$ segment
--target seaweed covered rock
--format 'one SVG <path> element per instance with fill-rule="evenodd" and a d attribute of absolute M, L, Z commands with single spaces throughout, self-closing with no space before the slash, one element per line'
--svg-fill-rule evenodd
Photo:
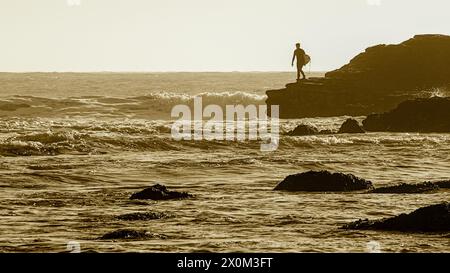
<path fill-rule="evenodd" d="M 338 132 L 340 134 L 347 133 L 351 134 L 360 133 L 365 133 L 364 129 L 361 127 L 357 120 L 350 118 L 351 119 L 347 119 L 341 126 Z"/>
<path fill-rule="evenodd" d="M 308 172 L 291 175 L 288 176 L 276 186 L 274 190 L 294 191 L 317 192 L 338 192 L 357 191 L 374 189 L 371 182 L 357 177 L 351 174 L 336 173 L 332 173 L 328 171 L 308 171 Z"/>
<path fill-rule="evenodd" d="M 139 192 L 132 194 L 130 198 L 132 200 L 138 199 L 139 200 L 163 200 L 180 199 L 184 199 L 193 197 L 194 196 L 186 192 L 169 191 L 166 186 L 158 184 L 157 184 Z"/>
<path fill-rule="evenodd" d="M 394 217 L 377 220 L 359 220 L 343 226 L 342 229 L 367 230 L 382 230 L 391 231 L 414 232 L 446 232 L 450 231 L 450 203 L 446 202 L 442 203 L 420 208 L 408 214 L 403 214 Z"/>
<path fill-rule="evenodd" d="M 373 190 L 369 192 L 372 193 L 376 193 L 393 194 L 397 194 L 410 193 L 408 194 L 426 193 L 431 192 L 439 190 L 439 186 L 435 184 L 430 182 L 423 182 L 425 183 L 412 184 L 402 183 L 398 185 L 384 187 L 376 188 Z"/>

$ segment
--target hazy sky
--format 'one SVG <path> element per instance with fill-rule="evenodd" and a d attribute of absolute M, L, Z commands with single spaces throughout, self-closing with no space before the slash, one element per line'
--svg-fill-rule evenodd
<path fill-rule="evenodd" d="M 291 71 L 290 62 L 295 42 L 300 41 L 304 49 L 313 57 L 311 70 L 322 71 L 337 68 L 346 63 L 349 59 L 369 46 L 380 43 L 397 43 L 421 33 L 433 33 L 450 34 L 450 0 L 238 0 L 0 0 L 0 71 Z M 81 5 L 69 5 L 78 1 Z"/>

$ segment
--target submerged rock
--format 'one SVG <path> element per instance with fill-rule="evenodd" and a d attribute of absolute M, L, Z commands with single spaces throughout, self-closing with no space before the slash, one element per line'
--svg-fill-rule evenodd
<path fill-rule="evenodd" d="M 350 134 L 359 133 L 365 133 L 364 129 L 361 127 L 357 120 L 350 118 L 351 119 L 347 119 L 341 126 L 338 132 L 338 133 L 342 134 L 343 133 L 352 133 Z"/>
<path fill-rule="evenodd" d="M 120 229 L 115 231 L 107 233 L 101 237 L 99 238 L 103 240 L 120 239 L 145 239 L 153 236 L 146 231 L 144 230 L 123 229 Z"/>
<path fill-rule="evenodd" d="M 168 218 L 172 216 L 168 214 L 163 212 L 137 212 L 135 213 L 131 213 L 118 216 L 117 215 L 117 219 L 127 221 L 143 221 L 161 219 Z"/>
<path fill-rule="evenodd" d="M 436 184 L 429 182 L 425 182 L 423 183 L 415 184 L 411 184 L 403 183 L 398 185 L 376 188 L 373 190 L 369 192 L 371 193 L 383 193 L 394 194 L 411 193 L 409 194 L 424 193 L 431 192 L 439 190 L 439 188 Z"/>
<path fill-rule="evenodd" d="M 370 115 L 363 121 L 364 129 L 368 131 L 410 132 L 450 132 L 450 98 L 432 97 L 434 98 L 409 100 L 401 103 L 394 109 L 388 112 L 381 114 L 374 114 Z"/>
<path fill-rule="evenodd" d="M 288 176 L 276 186 L 274 190 L 296 191 L 317 192 L 343 192 L 350 191 L 369 190 L 374 188 L 371 182 L 357 177 L 351 174 L 335 173 L 331 173 L 328 171 L 308 171 L 310 172 L 301 173 Z"/>
<path fill-rule="evenodd" d="M 446 181 L 441 181 L 433 182 L 433 184 L 434 184 L 440 188 L 445 189 L 450 189 L 450 180 L 444 180 Z"/>
<path fill-rule="evenodd" d="M 168 237 L 167 236 L 159 234 L 153 234 L 145 230 L 124 229 L 120 229 L 107 233 L 99 238 L 101 240 L 142 240 L 154 238 L 161 239 L 165 239 Z"/>
<path fill-rule="evenodd" d="M 190 198 L 194 196 L 186 192 L 169 191 L 164 185 L 157 184 L 139 192 L 132 194 L 130 198 L 132 200 L 138 199 L 139 200 L 162 200 L 181 199 Z"/>
<path fill-rule="evenodd" d="M 408 214 L 403 214 L 394 217 L 377 220 L 361 220 L 347 224 L 342 227 L 344 229 L 367 230 L 385 230 L 392 231 L 415 232 L 446 232 L 450 231 L 450 203 L 446 202 L 442 203 L 421 208 L 420 208 Z"/>
<path fill-rule="evenodd" d="M 315 127 L 310 125 L 302 124 L 300 125 L 299 125 L 293 130 L 287 133 L 290 136 L 302 136 L 315 135 L 319 134 L 319 130 Z"/>

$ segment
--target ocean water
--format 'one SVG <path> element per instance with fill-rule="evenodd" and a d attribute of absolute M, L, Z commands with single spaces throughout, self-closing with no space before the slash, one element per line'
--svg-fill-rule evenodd
<path fill-rule="evenodd" d="M 296 77 L 291 73 L 95 73 L 91 74 L 57 73 L 0 74 L 0 252 L 65 252 L 68 242 L 79 242 L 82 251 L 121 252 L 365 252 L 370 241 L 377 241 L 384 252 L 450 252 L 449 234 L 404 234 L 395 232 L 349 231 L 338 229 L 344 224 L 361 218 L 378 219 L 412 211 L 422 206 L 450 200 L 450 190 L 428 194 L 392 195 L 354 193 L 286 193 L 272 190 L 286 175 L 310 170 L 326 170 L 350 173 L 372 181 L 376 186 L 450 179 L 450 134 L 374 133 L 359 135 L 331 135 L 300 137 L 281 136 L 278 151 L 261 153 L 259 141 L 234 142 L 220 141 L 176 141 L 172 139 L 170 112 L 174 105 L 191 103 L 194 96 L 201 95 L 205 104 L 264 104 L 265 90 L 282 87 Z M 195 199 L 157 202 L 129 200 L 130 194 L 157 183 L 195 194 Z M 322 129 L 337 129 L 347 117 L 281 120 L 281 132 L 286 132 L 300 123 L 310 123 Z M 104 233 L 124 228 L 148 231 L 158 236 L 144 240 L 98 240 Z M 118 221 L 117 216 L 127 213 L 153 211 L 171 213 L 171 218 L 146 221 Z"/>

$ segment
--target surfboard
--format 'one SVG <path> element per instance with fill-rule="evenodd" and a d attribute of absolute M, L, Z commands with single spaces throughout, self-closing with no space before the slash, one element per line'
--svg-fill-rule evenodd
<path fill-rule="evenodd" d="M 311 61 L 311 57 L 309 55 L 305 54 L 304 57 L 304 63 L 305 65 L 309 63 Z"/>

